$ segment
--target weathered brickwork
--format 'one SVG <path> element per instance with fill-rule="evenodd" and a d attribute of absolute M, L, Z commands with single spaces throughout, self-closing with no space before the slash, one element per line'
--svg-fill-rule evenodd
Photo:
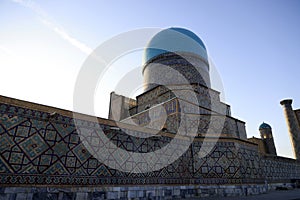
<path fill-rule="evenodd" d="M 205 108 L 194 106 L 185 106 L 187 103 L 174 97 L 174 98 L 164 102 L 164 103 L 156 105 L 150 108 L 121 121 L 127 123 L 134 125 L 146 127 L 161 130 L 159 129 L 166 128 L 169 132 L 176 133 L 180 125 L 184 125 L 189 133 L 192 128 L 198 127 L 198 135 L 206 135 L 208 128 L 212 128 L 212 133 L 225 135 L 231 137 L 235 137 L 243 139 L 246 139 L 245 123 L 230 116 L 225 115 L 215 116 L 213 121 L 211 118 L 212 112 Z M 186 113 L 184 117 L 182 113 Z M 162 119 L 166 116 L 166 120 Z M 221 125 L 217 124 L 220 121 Z M 193 113 L 198 115 L 192 115 Z M 184 121 L 180 120 L 184 118 Z M 216 120 L 217 117 L 219 120 Z"/>
<path fill-rule="evenodd" d="M 283 186 L 279 184 L 265 184 L 261 185 L 249 185 L 245 186 L 239 185 L 230 185 L 232 186 L 218 185 L 202 186 L 198 185 L 192 186 L 193 185 L 185 186 L 128 186 L 112 187 L 108 186 L 104 187 L 91 187 L 69 188 L 45 187 L 10 187 L 0 188 L 0 198 L 14 200 L 24 199 L 33 200 L 49 199 L 66 200 L 86 200 L 105 199 L 112 200 L 143 199 L 147 200 L 182 199 L 194 197 L 196 198 L 207 197 L 227 197 L 251 195 L 265 193 L 270 190 L 274 189 L 278 186 Z"/>
<path fill-rule="evenodd" d="M 294 111 L 292 107 L 292 100 L 290 99 L 286 99 L 288 100 L 282 100 L 280 103 L 283 107 L 285 117 L 292 144 L 294 152 L 296 159 L 300 160 L 300 125 L 297 119 L 297 115 L 296 117 L 297 112 Z"/>
<path fill-rule="evenodd" d="M 295 109 L 295 113 L 297 117 L 298 122 L 300 125 L 300 109 L 296 110 Z"/>
<path fill-rule="evenodd" d="M 203 108 L 211 110 L 211 109 L 216 112 L 221 112 L 224 114 L 231 113 L 226 111 L 226 105 L 221 103 L 219 97 L 220 93 L 216 91 L 201 85 L 192 84 L 190 85 L 168 85 L 168 89 L 166 86 L 158 86 L 146 92 L 141 95 L 137 96 L 137 112 L 144 111 L 147 106 L 150 107 L 167 101 L 175 97 L 191 102 L 191 93 L 197 97 L 197 105 Z M 216 105 L 212 107 L 212 102 L 216 104 Z M 216 109 L 221 107 L 225 110 Z"/>

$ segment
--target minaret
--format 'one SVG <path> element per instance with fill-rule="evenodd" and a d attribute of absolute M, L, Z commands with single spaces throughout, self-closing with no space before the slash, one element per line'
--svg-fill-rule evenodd
<path fill-rule="evenodd" d="M 276 156 L 277 154 L 272 133 L 272 129 L 270 125 L 266 123 L 262 123 L 259 128 L 260 133 L 263 143 L 264 143 L 265 151 L 267 154 L 274 155 Z"/>
<path fill-rule="evenodd" d="M 283 107 L 287 125 L 291 140 L 294 151 L 295 158 L 298 160 L 299 158 L 300 160 L 300 130 L 299 123 L 297 119 L 294 111 L 292 108 L 292 99 L 288 99 L 280 101 L 280 103 Z"/>

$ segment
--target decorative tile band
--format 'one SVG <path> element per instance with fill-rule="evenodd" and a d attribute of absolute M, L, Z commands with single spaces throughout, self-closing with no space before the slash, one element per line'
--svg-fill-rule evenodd
<path fill-rule="evenodd" d="M 146 173 L 125 173 L 109 167 L 95 159 L 83 145 L 76 129 L 72 118 L 58 114 L 53 117 L 48 113 L 36 110 L 0 103 L 0 185 L 52 185 L 58 186 L 109 185 L 147 185 L 158 184 L 179 185 L 202 184 L 240 184 L 272 182 L 278 182 L 296 178 L 300 178 L 300 163 L 292 159 L 277 157 L 264 157 L 260 156 L 255 145 L 245 144 L 234 138 L 229 139 L 223 138 L 213 147 L 211 152 L 201 152 L 208 155 L 204 157 L 199 157 L 199 153 L 204 144 L 199 140 L 195 140 L 186 152 L 176 161 L 160 170 Z M 99 124 L 84 120 L 79 120 L 79 126 L 86 127 L 97 132 L 99 126 L 104 130 L 104 134 L 116 145 L 126 150 L 140 153 L 152 151 L 162 147 L 173 139 L 166 136 L 158 140 L 143 138 L 136 138 L 126 134 L 120 130 L 112 130 L 110 125 L 103 123 Z M 127 159 L 125 154 L 120 158 L 111 156 L 111 160 L 120 159 Z"/>

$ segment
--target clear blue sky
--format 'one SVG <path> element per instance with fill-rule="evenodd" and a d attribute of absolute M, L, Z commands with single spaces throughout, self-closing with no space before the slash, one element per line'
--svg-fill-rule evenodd
<path fill-rule="evenodd" d="M 225 91 L 225 101 L 232 106 L 232 115 L 246 122 L 248 137 L 259 136 L 258 127 L 264 120 L 272 126 L 278 153 L 283 156 L 293 157 L 286 125 L 279 101 L 285 98 L 294 98 L 293 108 L 300 108 L 300 71 L 299 67 L 300 59 L 300 1 L 292 0 L 273 1 L 269 0 L 233 1 L 137 1 L 39 1 L 1 0 L 0 5 L 0 94 L 7 96 L 62 108 L 72 110 L 74 84 L 78 73 L 89 52 L 111 37 L 118 34 L 135 29 L 149 27 L 155 27 L 164 28 L 172 26 L 186 27 L 196 33 L 204 42 L 212 59 L 222 78 Z M 103 117 L 107 117 L 108 96 L 100 99 L 97 114 Z M 141 59 L 127 65 L 141 63 Z"/>

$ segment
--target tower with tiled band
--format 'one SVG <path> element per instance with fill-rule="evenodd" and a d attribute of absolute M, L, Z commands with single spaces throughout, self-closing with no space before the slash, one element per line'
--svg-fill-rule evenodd
<path fill-rule="evenodd" d="M 292 99 L 285 99 L 287 100 L 282 100 L 280 103 L 283 107 L 287 125 L 291 140 L 292 145 L 294 152 L 295 157 L 298 161 L 300 158 L 300 131 L 299 122 L 296 114 L 292 107 Z"/>
<path fill-rule="evenodd" d="M 272 129 L 270 125 L 266 123 L 262 123 L 259 128 L 260 134 L 264 145 L 265 151 L 267 154 L 274 155 L 276 156 L 277 154 L 276 150 L 272 133 Z"/>

